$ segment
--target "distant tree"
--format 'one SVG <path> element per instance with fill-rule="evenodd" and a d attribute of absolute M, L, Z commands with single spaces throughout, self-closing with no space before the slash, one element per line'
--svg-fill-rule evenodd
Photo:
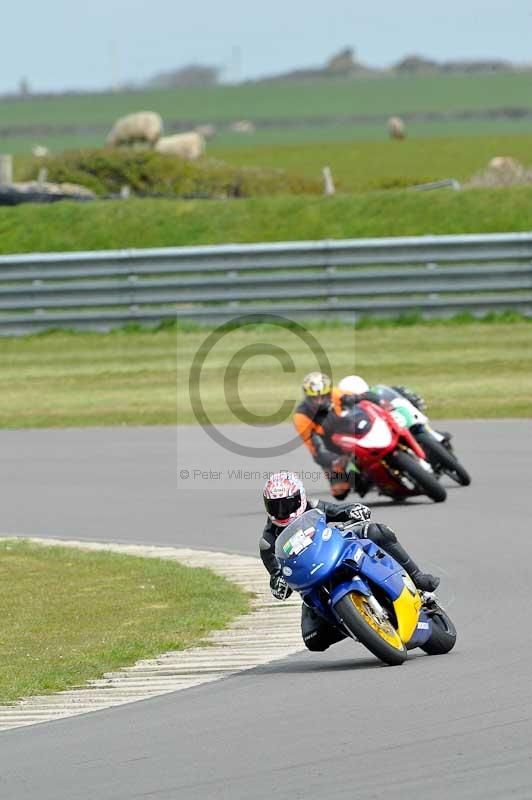
<path fill-rule="evenodd" d="M 197 87 L 213 86 L 217 84 L 220 70 L 216 67 L 207 65 L 197 64 L 190 64 L 170 71 L 159 73 L 149 80 L 149 85 L 160 88 Z"/>
<path fill-rule="evenodd" d="M 409 55 L 404 58 L 394 66 L 395 71 L 400 74 L 431 74 L 439 71 L 440 68 L 437 62 L 418 55 Z"/>
<path fill-rule="evenodd" d="M 354 50 L 349 47 L 347 47 L 331 57 L 326 63 L 325 70 L 330 73 L 337 74 L 348 74 L 354 71 L 357 66 Z"/>
<path fill-rule="evenodd" d="M 502 72 L 513 69 L 513 65 L 509 62 L 498 60 L 478 60 L 449 61 L 440 63 L 422 56 L 416 55 L 409 55 L 396 64 L 393 69 L 398 74 L 421 74 L 454 73 L 458 74 L 469 73 L 479 73 Z"/>
<path fill-rule="evenodd" d="M 441 71 L 451 73 L 481 73 L 502 72 L 511 71 L 514 67 L 510 62 L 499 60 L 466 60 L 462 61 L 454 61 L 444 62 L 441 66 Z"/>

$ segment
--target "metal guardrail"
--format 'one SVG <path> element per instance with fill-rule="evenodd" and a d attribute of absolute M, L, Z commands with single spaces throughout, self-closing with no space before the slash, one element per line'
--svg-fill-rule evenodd
<path fill-rule="evenodd" d="M 0 335 L 35 332 L 54 327 L 105 329 L 133 322 L 150 324 L 169 319 L 221 322 L 244 313 L 281 313 L 298 318 L 353 318 L 354 314 L 389 316 L 418 311 L 429 317 L 449 315 L 466 309 L 476 314 L 492 310 L 516 309 L 525 314 L 532 314 L 532 233 L 303 242 L 6 256 L 0 257 Z"/>

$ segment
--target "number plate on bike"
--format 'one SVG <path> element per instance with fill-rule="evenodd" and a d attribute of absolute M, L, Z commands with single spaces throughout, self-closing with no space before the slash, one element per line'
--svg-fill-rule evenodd
<path fill-rule="evenodd" d="M 315 527 L 309 527 L 304 530 L 300 529 L 283 544 L 283 551 L 288 557 L 297 555 L 312 543 L 315 532 Z"/>

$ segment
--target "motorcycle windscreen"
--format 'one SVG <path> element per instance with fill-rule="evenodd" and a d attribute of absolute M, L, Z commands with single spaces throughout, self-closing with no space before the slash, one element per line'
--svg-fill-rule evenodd
<path fill-rule="evenodd" d="M 290 586 L 298 590 L 310 587 L 324 581 L 331 571 L 335 569 L 341 555 L 346 546 L 346 541 L 339 531 L 327 525 L 325 514 L 317 508 L 307 512 L 284 529 L 276 540 L 275 553 L 280 563 L 283 575 Z"/>
<path fill-rule="evenodd" d="M 377 385 L 371 388 L 384 402 L 384 407 L 389 411 L 396 422 L 401 427 L 410 427 L 416 423 L 420 423 L 424 424 L 429 420 L 426 416 L 410 402 L 407 398 L 390 387 L 383 385 Z"/>
<path fill-rule="evenodd" d="M 374 392 L 383 400 L 390 401 L 402 396 L 399 393 L 390 387 L 385 385 L 378 384 L 370 388 Z"/>
<path fill-rule="evenodd" d="M 355 407 L 346 411 L 339 415 L 333 411 L 329 412 L 322 424 L 326 438 L 336 434 L 343 434 L 355 436 L 363 435 L 368 431 L 371 426 L 371 420 L 366 411 L 359 407 Z"/>
<path fill-rule="evenodd" d="M 325 513 L 317 509 L 313 509 L 306 512 L 292 522 L 281 532 L 277 538 L 275 548 L 275 554 L 278 559 L 284 559 L 299 555 L 304 550 L 311 545 L 314 537 L 318 528 L 323 528 L 326 523 Z"/>

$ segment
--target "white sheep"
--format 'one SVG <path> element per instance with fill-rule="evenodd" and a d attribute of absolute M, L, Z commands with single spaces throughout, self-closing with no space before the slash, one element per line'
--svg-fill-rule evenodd
<path fill-rule="evenodd" d="M 406 130 L 404 121 L 399 117 L 393 116 L 388 119 L 388 131 L 391 138 L 396 139 L 402 139 L 406 138 Z"/>
<path fill-rule="evenodd" d="M 196 132 L 200 134 L 203 138 L 207 139 L 211 138 L 215 135 L 216 131 L 215 127 L 211 124 L 203 124 L 199 125 L 195 128 Z"/>
<path fill-rule="evenodd" d="M 508 156 L 498 156 L 491 159 L 488 165 L 488 169 L 494 172 L 517 177 L 523 176 L 524 170 L 523 166 L 515 158 Z"/>
<path fill-rule="evenodd" d="M 188 132 L 160 138 L 155 146 L 155 150 L 161 154 L 181 157 L 188 160 L 194 160 L 200 157 L 205 151 L 205 140 L 203 136 L 195 131 Z"/>
<path fill-rule="evenodd" d="M 240 121 L 233 122 L 230 126 L 230 130 L 237 133 L 249 134 L 255 132 L 256 128 L 254 122 L 247 120 L 238 120 Z"/>
<path fill-rule="evenodd" d="M 163 126 L 161 117 L 158 113 L 145 111 L 131 114 L 119 119 L 112 128 L 107 140 L 111 146 L 128 145 L 138 142 L 147 143 L 153 145 L 158 141 L 162 134 Z"/>
<path fill-rule="evenodd" d="M 50 155 L 50 151 L 47 147 L 40 145 L 34 145 L 32 148 L 32 155 L 37 158 L 44 158 Z"/>

